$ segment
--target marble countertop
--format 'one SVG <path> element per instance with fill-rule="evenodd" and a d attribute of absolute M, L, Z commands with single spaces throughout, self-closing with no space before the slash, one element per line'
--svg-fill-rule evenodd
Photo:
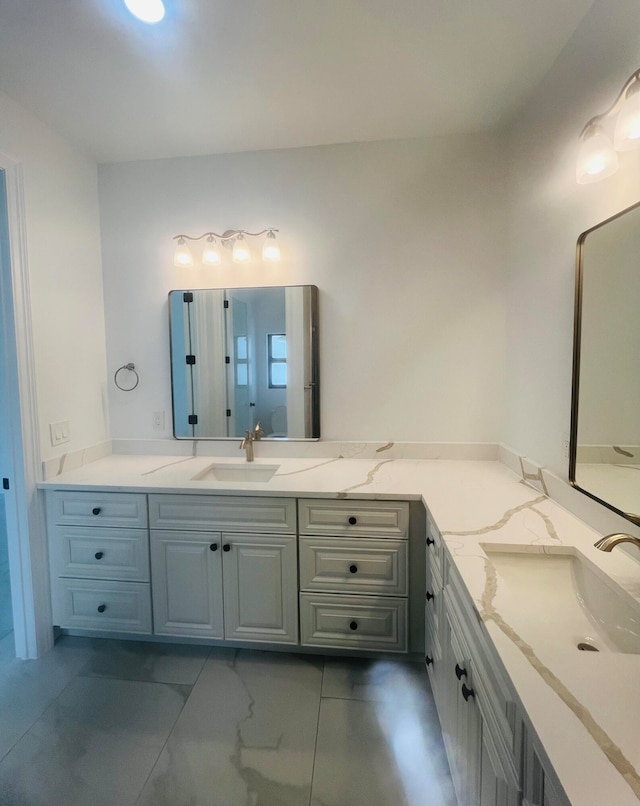
<path fill-rule="evenodd" d="M 45 489 L 86 490 L 99 487 L 106 490 L 196 494 L 313 496 L 317 497 L 422 500 L 431 513 L 502 662 L 571 802 L 582 806 L 608 804 L 636 804 L 640 798 L 640 702 L 634 687 L 640 679 L 640 655 L 613 651 L 579 652 L 574 645 L 560 646 L 541 631 L 527 632 L 525 608 L 513 597 L 485 551 L 486 545 L 517 547 L 527 553 L 575 552 L 608 584 L 621 586 L 622 596 L 634 607 L 640 604 L 640 564 L 618 549 L 608 555 L 592 547 L 599 534 L 496 461 L 393 459 L 379 449 L 375 458 L 259 459 L 255 463 L 280 465 L 272 479 L 265 483 L 198 481 L 192 479 L 214 462 L 236 464 L 237 460 L 210 457 L 142 456 L 113 455 L 59 475 L 39 485 Z"/>

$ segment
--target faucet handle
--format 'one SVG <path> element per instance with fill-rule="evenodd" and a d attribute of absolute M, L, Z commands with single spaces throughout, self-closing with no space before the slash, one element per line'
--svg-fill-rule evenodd
<path fill-rule="evenodd" d="M 258 421 L 255 426 L 253 430 L 253 440 L 260 440 L 266 434 L 262 428 L 260 421 Z"/>

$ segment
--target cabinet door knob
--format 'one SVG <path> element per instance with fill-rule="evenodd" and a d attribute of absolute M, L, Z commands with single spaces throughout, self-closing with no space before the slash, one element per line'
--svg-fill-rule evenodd
<path fill-rule="evenodd" d="M 217 551 L 218 547 L 218 544 L 216 543 L 211 543 L 210 546 L 210 550 L 213 552 Z"/>
<path fill-rule="evenodd" d="M 458 680 L 461 680 L 462 678 L 467 676 L 467 670 L 459 666 L 459 664 L 456 664 L 455 669 L 455 673 Z"/>
<path fill-rule="evenodd" d="M 429 601 L 433 599 L 434 599 L 434 594 L 428 591 L 426 593 L 426 600 Z"/>
<path fill-rule="evenodd" d="M 353 631 L 357 630 L 358 626 L 357 622 L 355 621 L 351 621 L 349 626 L 352 631 Z"/>
<path fill-rule="evenodd" d="M 358 569 L 357 565 L 353 564 L 349 566 L 349 570 L 351 574 L 356 574 L 358 570 Z"/>
<path fill-rule="evenodd" d="M 354 516 L 350 516 L 348 519 L 348 523 L 351 525 L 356 525 L 357 523 L 357 518 Z"/>
<path fill-rule="evenodd" d="M 427 537 L 426 541 L 426 545 L 429 546 L 434 545 L 435 542 L 433 538 Z"/>
<path fill-rule="evenodd" d="M 475 697 L 475 694 L 473 689 L 469 688 L 463 683 L 461 691 L 465 701 L 468 701 L 470 697 Z"/>
<path fill-rule="evenodd" d="M 97 611 L 100 613 L 104 613 L 106 609 L 106 604 L 102 604 L 97 607 Z"/>
<path fill-rule="evenodd" d="M 229 552 L 231 549 L 231 545 L 229 544 L 224 544 L 223 547 L 223 551 L 225 552 Z"/>
<path fill-rule="evenodd" d="M 425 658 L 425 663 L 427 667 L 433 664 L 433 658 L 429 657 L 431 656 L 426 655 Z"/>
<path fill-rule="evenodd" d="M 92 510 L 92 514 L 95 516 L 99 515 L 102 512 L 101 507 L 93 507 Z"/>
<path fill-rule="evenodd" d="M 103 551 L 99 551 L 94 554 L 96 560 L 100 560 L 103 558 L 104 554 L 104 552 Z"/>

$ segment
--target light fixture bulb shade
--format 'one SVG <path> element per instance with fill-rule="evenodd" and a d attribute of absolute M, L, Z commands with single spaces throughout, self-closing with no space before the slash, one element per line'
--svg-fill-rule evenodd
<path fill-rule="evenodd" d="M 203 265 L 220 265 L 221 261 L 221 257 L 216 240 L 211 236 L 209 236 L 206 241 L 203 249 L 202 258 Z"/>
<path fill-rule="evenodd" d="M 193 266 L 193 257 L 190 249 L 184 238 L 180 238 L 177 242 L 176 249 L 174 255 L 174 266 L 181 268 L 189 267 Z"/>
<path fill-rule="evenodd" d="M 126 6 L 131 13 L 137 18 L 144 22 L 152 24 L 160 21 L 164 18 L 165 10 L 162 0 L 124 0 Z"/>
<path fill-rule="evenodd" d="M 581 144 L 578 155 L 576 167 L 576 179 L 579 184 L 586 184 L 598 181 L 611 175 L 618 170 L 618 157 L 611 141 L 604 133 L 600 127 L 593 127 L 591 132 L 587 132 Z"/>
<path fill-rule="evenodd" d="M 235 240 L 232 251 L 232 259 L 234 262 L 242 264 L 250 262 L 251 258 L 251 254 L 247 243 L 242 234 L 239 234 Z"/>
<path fill-rule="evenodd" d="M 640 148 L 640 79 L 635 86 L 633 84 L 629 91 L 618 116 L 614 133 L 614 146 L 617 151 L 625 151 Z"/>
<path fill-rule="evenodd" d="M 274 233 L 271 230 L 267 235 L 263 248 L 262 255 L 263 261 L 270 262 L 278 262 L 280 259 L 280 249 Z"/>

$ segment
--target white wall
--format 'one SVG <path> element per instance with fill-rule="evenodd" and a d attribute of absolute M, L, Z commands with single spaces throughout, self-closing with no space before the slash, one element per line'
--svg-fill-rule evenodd
<path fill-rule="evenodd" d="M 497 138 L 467 136 L 451 139 L 394 141 L 107 165 L 99 168 L 108 362 L 109 374 L 126 361 L 134 361 L 142 374 L 138 390 L 128 394 L 110 388 L 111 433 L 114 438 L 171 436 L 151 431 L 151 412 L 165 410 L 169 429 L 171 400 L 166 292 L 170 289 L 256 285 L 315 284 L 320 288 L 322 435 L 323 439 L 446 441 L 498 441 L 502 416 L 504 336 L 504 155 Z M 221 269 L 177 269 L 172 266 L 173 234 L 232 228 L 261 229 L 265 226 L 280 227 L 283 263 L 239 268 L 228 262 Z"/>
<path fill-rule="evenodd" d="M 561 446 L 570 428 L 574 276 L 576 242 L 580 233 L 640 199 L 640 153 L 621 154 L 621 169 L 616 175 L 593 185 L 579 186 L 575 180 L 575 161 L 580 131 L 588 119 L 608 107 L 629 75 L 639 66 L 640 3 L 636 0 L 596 1 L 551 70 L 517 118 L 511 137 L 510 218 L 511 223 L 509 251 L 505 442 L 566 479 L 568 463 Z"/>
<path fill-rule="evenodd" d="M 104 402 L 106 366 L 96 166 L 9 98 L 0 93 L 0 150 L 23 166 L 28 264 L 31 289 L 35 364 L 42 459 L 52 458 L 68 451 L 100 442 L 107 438 L 107 418 Z M 70 420 L 72 441 L 56 448 L 50 447 L 49 422 Z"/>

